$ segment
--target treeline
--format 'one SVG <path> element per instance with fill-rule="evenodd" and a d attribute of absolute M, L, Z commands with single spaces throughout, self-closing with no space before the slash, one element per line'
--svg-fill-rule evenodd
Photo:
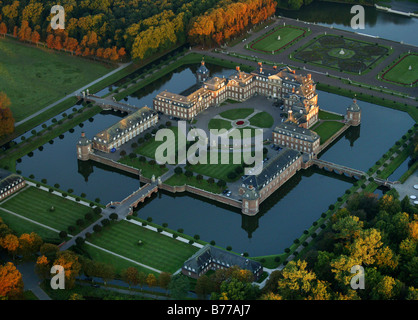
<path fill-rule="evenodd" d="M 396 191 L 392 191 L 379 199 L 376 194 L 355 194 L 348 202 L 346 208 L 340 209 L 331 219 L 331 228 L 316 239 L 316 248 L 308 252 L 304 260 L 290 261 L 282 271 L 276 271 L 272 273 L 264 289 L 262 298 L 267 299 L 369 300 L 386 300 L 390 299 L 401 300 L 418 300 L 418 258 L 417 254 L 418 234 L 418 209 L 410 203 L 409 197 L 405 197 L 402 201 L 398 200 Z M 353 278 L 357 272 L 352 273 L 352 268 L 355 264 L 364 268 L 364 287 L 356 290 L 351 287 Z"/>
<path fill-rule="evenodd" d="M 11 103 L 10 100 L 5 93 L 0 91 L 0 136 L 10 134 L 14 132 L 14 125 L 15 121 L 13 115 L 13 114 L 10 108 Z"/>
<path fill-rule="evenodd" d="M 51 30 L 50 23 L 53 16 L 49 11 L 57 2 L 38 0 L 2 0 L 0 4 L 0 34 L 13 34 L 20 40 L 34 43 L 45 42 L 49 48 L 60 50 L 64 49 L 78 55 L 91 56 L 113 60 L 118 60 L 129 54 L 133 58 L 145 59 L 178 44 L 182 44 L 186 42 L 189 29 L 193 28 L 192 34 L 200 32 L 193 27 L 197 21 L 197 28 L 202 21 L 200 15 L 208 16 L 215 23 L 214 42 L 220 43 L 243 30 L 246 26 L 258 23 L 275 13 L 275 3 L 271 0 L 211 0 L 203 1 L 197 0 L 155 1 L 137 0 L 128 2 L 121 0 L 86 0 L 81 2 L 72 0 L 67 0 L 60 3 L 65 8 L 65 30 Z M 190 44 L 201 43 L 199 37 L 189 37 L 198 41 Z"/>
<path fill-rule="evenodd" d="M 201 16 L 192 19 L 190 29 L 188 33 L 190 42 L 205 45 L 220 44 L 241 33 L 249 27 L 265 20 L 275 14 L 277 3 L 273 0 L 247 0 L 239 2 L 226 2 L 221 6 L 208 12 Z"/>

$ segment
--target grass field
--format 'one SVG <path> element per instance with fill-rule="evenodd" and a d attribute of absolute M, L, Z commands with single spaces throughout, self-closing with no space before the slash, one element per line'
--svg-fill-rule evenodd
<path fill-rule="evenodd" d="M 217 186 L 216 182 L 215 184 L 210 184 L 205 180 L 198 181 L 195 176 L 189 178 L 187 177 L 183 174 L 178 174 L 180 175 L 175 174 L 167 180 L 164 183 L 171 186 L 179 186 L 188 185 L 217 194 L 222 192 L 225 188 Z"/>
<path fill-rule="evenodd" d="M 268 128 L 272 127 L 274 123 L 274 119 L 273 118 L 269 113 L 265 112 L 259 112 L 261 113 L 257 113 L 256 115 L 249 119 L 251 125 L 254 126 L 261 128 Z"/>
<path fill-rule="evenodd" d="M 237 109 L 230 109 L 219 114 L 221 117 L 232 120 L 244 119 L 246 118 L 253 113 L 254 113 L 254 109 L 252 108 L 239 108 Z"/>
<path fill-rule="evenodd" d="M 250 48 L 254 50 L 259 51 L 270 53 L 275 53 L 283 48 L 299 37 L 303 36 L 306 32 L 304 29 L 296 27 L 290 26 L 283 26 L 270 33 L 259 38 L 250 44 Z M 277 39 L 280 35 L 280 40 Z"/>
<path fill-rule="evenodd" d="M 319 112 L 318 116 L 320 120 L 343 120 L 344 118 L 344 117 L 339 115 L 328 112 L 323 110 L 319 110 Z"/>
<path fill-rule="evenodd" d="M 75 232 L 80 231 L 80 227 L 75 224 L 78 219 L 84 219 L 85 214 L 92 211 L 93 209 L 47 192 L 34 187 L 31 187 L 24 190 L 12 198 L 0 204 L 1 207 L 28 218 L 58 230 L 62 230 L 67 231 L 68 226 L 75 226 L 77 230 Z M 52 212 L 50 210 L 51 206 L 56 209 Z"/>
<path fill-rule="evenodd" d="M 224 129 L 228 130 L 232 128 L 231 122 L 226 120 L 220 119 L 211 119 L 208 124 L 208 128 L 211 129 L 215 129 L 219 130 Z"/>
<path fill-rule="evenodd" d="M 19 121 L 100 77 L 112 70 L 112 68 L 106 66 L 89 60 L 39 47 L 25 45 L 16 41 L 5 38 L 0 40 L 0 85 L 1 91 L 4 91 L 10 99 L 12 103 L 11 107 L 15 120 Z"/>
<path fill-rule="evenodd" d="M 402 85 L 409 85 L 412 83 L 418 83 L 418 54 L 410 54 L 403 57 L 396 62 L 394 66 L 393 66 L 388 70 L 381 75 L 382 79 L 387 81 L 396 83 Z M 411 65 L 412 70 L 408 70 Z"/>
<path fill-rule="evenodd" d="M 322 144 L 325 142 L 344 126 L 344 124 L 340 122 L 328 121 L 322 123 L 311 129 L 315 132 L 320 136 L 320 143 Z"/>
<path fill-rule="evenodd" d="M 20 236 L 21 234 L 34 232 L 38 234 L 44 241 L 52 243 L 61 243 L 58 233 L 21 218 L 11 214 L 7 212 L 0 209 L 0 216 L 7 225 Z"/>
<path fill-rule="evenodd" d="M 142 170 L 140 174 L 147 178 L 151 178 L 154 174 L 156 178 L 162 175 L 169 170 L 166 168 L 160 168 L 158 164 L 157 164 L 153 166 L 151 165 L 147 162 L 143 162 L 139 161 L 139 158 L 137 157 L 133 159 L 128 156 L 126 156 L 119 160 L 120 164 L 121 163 L 137 168 Z"/>
<path fill-rule="evenodd" d="M 144 156 L 150 158 L 155 159 L 155 154 L 157 149 L 161 144 L 165 143 L 166 139 L 164 142 L 160 141 L 155 141 L 155 137 L 147 141 L 142 144 L 137 148 L 135 150 L 136 153 Z M 177 154 L 178 146 L 177 142 L 178 140 L 178 132 L 177 127 L 171 127 L 167 129 L 169 129 L 170 131 L 171 129 L 174 134 L 175 140 L 171 139 L 170 138 L 169 143 L 173 143 L 175 147 L 175 151 Z"/>
<path fill-rule="evenodd" d="M 126 221 L 120 221 L 105 228 L 98 234 L 94 234 L 89 241 L 96 245 L 131 259 L 150 266 L 159 270 L 172 273 L 181 268 L 185 261 L 199 249 L 193 246 L 136 225 Z M 142 244 L 138 245 L 138 240 L 142 240 Z"/>

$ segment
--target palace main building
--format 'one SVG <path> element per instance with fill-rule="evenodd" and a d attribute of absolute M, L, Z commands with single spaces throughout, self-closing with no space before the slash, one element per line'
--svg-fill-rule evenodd
<path fill-rule="evenodd" d="M 266 68 L 260 63 L 255 71 L 248 73 L 242 71 L 237 67 L 236 72 L 227 78 L 221 78 L 217 77 L 209 78 L 209 73 L 203 60 L 197 72 L 196 76 L 199 83 L 201 83 L 201 87 L 188 96 L 184 96 L 164 91 L 158 94 L 153 101 L 154 110 L 182 119 L 191 120 L 204 110 L 212 106 L 217 106 L 228 99 L 242 102 L 257 94 L 278 100 L 283 102 L 285 112 L 291 111 L 295 121 L 299 126 L 307 129 L 313 126 L 318 120 L 318 116 L 319 108 L 317 104 L 318 98 L 316 92 L 316 85 L 312 79 L 310 73 L 306 76 L 296 75 L 295 71 L 287 67 L 278 69 L 277 67 L 270 68 Z"/>

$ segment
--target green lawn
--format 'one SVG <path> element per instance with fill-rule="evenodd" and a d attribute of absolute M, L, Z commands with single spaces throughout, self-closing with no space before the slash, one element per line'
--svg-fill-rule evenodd
<path fill-rule="evenodd" d="M 291 26 L 285 26 L 280 28 L 275 31 L 268 34 L 257 39 L 251 44 L 250 43 L 250 48 L 255 50 L 260 51 L 271 53 L 279 50 L 283 47 L 287 45 L 298 37 L 303 35 L 306 31 L 300 28 L 295 27 Z M 280 35 L 280 40 L 277 39 Z"/>
<path fill-rule="evenodd" d="M 344 117 L 339 115 L 328 112 L 320 109 L 318 115 L 320 120 L 343 120 L 344 118 Z"/>
<path fill-rule="evenodd" d="M 229 152 L 229 159 L 228 164 L 221 164 L 221 152 L 218 152 L 218 164 L 210 164 L 210 155 L 208 152 L 208 164 L 204 164 L 188 165 L 187 168 L 192 171 L 203 175 L 227 181 L 236 181 L 239 177 L 231 180 L 227 177 L 230 172 L 235 172 L 236 168 L 241 166 L 241 162 L 238 164 L 233 164 L 233 155 Z"/>
<path fill-rule="evenodd" d="M 155 137 L 154 137 L 140 145 L 135 151 L 136 153 L 144 156 L 150 158 L 155 159 L 155 155 L 156 151 L 159 146 L 167 141 L 168 140 L 160 141 L 155 141 Z M 178 140 L 178 132 L 177 127 L 169 127 L 171 128 L 166 128 L 172 131 L 174 133 L 174 137 L 170 139 L 169 137 L 169 142 L 175 145 L 175 151 L 177 154 L 178 146 L 177 142 Z"/>
<path fill-rule="evenodd" d="M 111 265 L 114 267 L 117 274 L 121 275 L 123 270 L 131 267 L 135 267 L 139 272 L 143 272 L 147 274 L 151 273 L 158 277 L 158 273 L 155 272 L 149 269 L 136 264 L 101 250 L 87 244 L 83 244 L 83 250 L 90 256 L 88 257 L 94 261 L 102 262 Z"/>
<path fill-rule="evenodd" d="M 315 132 L 320 136 L 320 143 L 322 144 L 325 142 L 344 126 L 344 124 L 340 122 L 328 121 L 327 121 L 318 125 L 312 129 Z"/>
<path fill-rule="evenodd" d="M 157 164 L 153 166 L 151 165 L 147 162 L 143 162 L 139 161 L 139 158 L 137 157 L 133 159 L 128 156 L 126 156 L 119 160 L 120 164 L 121 163 L 137 168 L 142 170 L 141 173 L 144 177 L 148 178 L 152 178 L 152 175 L 155 175 L 155 177 L 158 177 L 162 175 L 169 170 L 166 168 L 162 168 Z"/>
<path fill-rule="evenodd" d="M 219 187 L 216 183 L 212 184 L 210 184 L 204 179 L 200 181 L 197 180 L 195 176 L 189 178 L 187 177 L 183 174 L 175 174 L 167 180 L 164 183 L 171 186 L 179 186 L 188 185 L 211 192 L 217 194 L 222 192 L 226 188 Z"/>
<path fill-rule="evenodd" d="M 228 130 L 232 128 L 232 126 L 231 122 L 226 120 L 220 119 L 211 119 L 208 124 L 208 128 L 210 129 L 214 129 L 219 130 L 224 129 Z"/>
<path fill-rule="evenodd" d="M 274 123 L 274 119 L 273 118 L 269 113 L 265 112 L 261 112 L 249 119 L 251 125 L 254 126 L 261 128 L 268 128 L 272 127 Z"/>
<path fill-rule="evenodd" d="M 237 109 L 230 109 L 219 114 L 221 117 L 232 120 L 244 119 L 246 118 L 253 113 L 254 113 L 254 109 L 252 108 L 239 108 Z"/>
<path fill-rule="evenodd" d="M 418 81 L 418 54 L 411 54 L 405 56 L 398 60 L 396 65 L 384 73 L 383 72 L 382 78 L 387 81 L 394 82 L 398 84 L 405 85 L 409 85 L 414 82 Z M 409 70 L 410 65 L 412 68 L 412 70 Z"/>
<path fill-rule="evenodd" d="M 0 204 L 1 207 L 55 229 L 67 231 L 67 228 L 72 225 L 78 229 L 74 232 L 80 231 L 81 228 L 76 225 L 76 221 L 81 218 L 84 219 L 85 214 L 91 212 L 91 208 L 52 194 L 34 187 L 29 187 L 14 197 Z M 51 212 L 50 208 L 55 207 L 55 211 Z M 94 215 L 94 219 L 98 216 Z"/>
<path fill-rule="evenodd" d="M 45 242 L 56 243 L 61 243 L 58 233 L 21 218 L 11 214 L 7 212 L 0 209 L 0 216 L 7 225 L 20 236 L 21 234 L 34 232 L 40 236 Z"/>
<path fill-rule="evenodd" d="M 185 260 L 186 260 L 198 250 L 198 248 L 180 241 L 163 235 L 126 221 L 120 221 L 105 228 L 98 234 L 94 234 L 89 241 L 96 245 L 126 257 L 157 269 L 163 271 L 172 273 L 181 268 Z M 142 241 L 142 245 L 137 244 L 140 239 Z"/>
<path fill-rule="evenodd" d="M 107 66 L 89 60 L 39 47 L 25 45 L 19 42 L 5 38 L 0 40 L 0 90 L 5 92 L 12 102 L 11 108 L 13 112 L 15 120 L 19 121 L 89 83 L 111 71 L 113 69 Z"/>

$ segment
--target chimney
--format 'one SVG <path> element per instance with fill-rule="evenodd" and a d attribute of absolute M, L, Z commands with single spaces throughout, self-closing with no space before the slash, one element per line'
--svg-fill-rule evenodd
<path fill-rule="evenodd" d="M 292 89 L 292 93 L 294 93 L 295 92 L 295 88 L 293 87 Z"/>

